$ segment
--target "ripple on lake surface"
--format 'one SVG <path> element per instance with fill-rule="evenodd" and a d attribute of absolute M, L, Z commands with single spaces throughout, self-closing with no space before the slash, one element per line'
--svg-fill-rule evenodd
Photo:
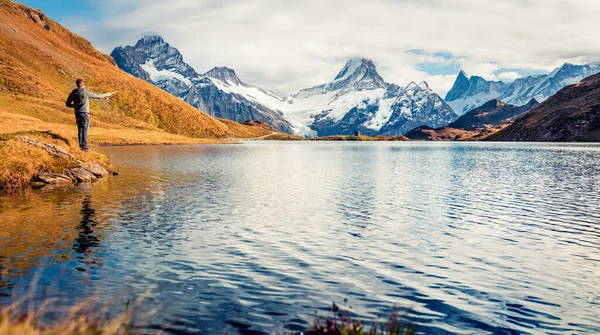
<path fill-rule="evenodd" d="M 98 149 L 112 157 L 120 176 L 72 189 L 43 189 L 15 197 L 0 197 L 0 297 L 2 304 L 26 291 L 39 273 L 38 298 L 51 296 L 67 304 L 88 296 L 99 296 L 107 300 L 146 295 L 140 310 L 161 309 L 147 330 L 167 326 L 172 334 L 268 334 L 284 330 L 305 330 L 317 312 L 324 316 L 331 301 L 342 302 L 346 297 L 358 317 L 371 320 L 399 305 L 424 334 L 493 334 L 600 333 L 600 146 L 570 144 L 255 142 L 238 145 L 216 146 L 118 147 Z"/>

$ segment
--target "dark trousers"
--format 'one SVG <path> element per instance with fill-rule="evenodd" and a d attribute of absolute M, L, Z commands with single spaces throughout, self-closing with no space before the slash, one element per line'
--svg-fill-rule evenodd
<path fill-rule="evenodd" d="M 78 129 L 78 138 L 79 146 L 82 150 L 84 149 L 88 149 L 87 136 L 88 138 L 88 130 L 90 122 L 89 118 L 89 114 L 85 113 L 75 113 L 76 121 Z"/>

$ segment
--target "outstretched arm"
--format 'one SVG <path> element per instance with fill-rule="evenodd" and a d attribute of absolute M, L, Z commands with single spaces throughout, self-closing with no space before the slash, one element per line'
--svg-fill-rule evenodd
<path fill-rule="evenodd" d="M 88 91 L 88 97 L 92 99 L 101 99 L 106 98 L 112 95 L 112 93 L 100 94 L 98 94 Z"/>
<path fill-rule="evenodd" d="M 66 107 L 73 108 L 75 107 L 73 94 L 71 94 L 73 93 L 69 94 L 68 99 L 67 98 L 65 105 L 66 103 Z"/>

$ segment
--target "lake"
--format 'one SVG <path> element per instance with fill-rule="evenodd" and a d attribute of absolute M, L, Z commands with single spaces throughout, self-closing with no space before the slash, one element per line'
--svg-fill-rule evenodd
<path fill-rule="evenodd" d="M 144 297 L 137 307 L 141 314 L 157 307 L 144 332 L 152 333 L 162 328 L 169 334 L 266 334 L 307 329 L 316 316 L 326 317 L 332 301 L 351 307 L 355 318 L 369 320 L 388 316 L 394 306 L 424 334 L 600 334 L 600 144 L 435 143 L 423 142 L 285 142 L 251 141 L 238 145 L 108 147 L 95 149 L 110 156 L 119 175 L 86 186 L 30 190 L 18 196 L 0 196 L 0 304 L 7 304 L 36 287 L 32 300 L 54 299 L 64 307 L 94 296 L 115 313 L 122 311 L 124 301 Z"/>

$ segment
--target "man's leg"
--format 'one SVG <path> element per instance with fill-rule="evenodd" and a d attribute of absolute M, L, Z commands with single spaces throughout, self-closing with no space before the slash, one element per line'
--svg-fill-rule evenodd
<path fill-rule="evenodd" d="M 81 150 L 87 151 L 88 148 L 87 141 L 89 122 L 89 115 L 85 113 L 76 113 L 76 118 L 78 130 L 78 138 L 79 146 Z"/>
<path fill-rule="evenodd" d="M 80 149 L 84 150 L 83 137 L 83 125 L 81 115 L 83 114 L 79 113 L 75 113 L 77 127 L 78 129 L 78 142 Z"/>
<path fill-rule="evenodd" d="M 88 131 L 90 122 L 89 118 L 89 114 L 85 113 L 82 113 L 82 150 L 87 151 L 88 151 Z"/>

